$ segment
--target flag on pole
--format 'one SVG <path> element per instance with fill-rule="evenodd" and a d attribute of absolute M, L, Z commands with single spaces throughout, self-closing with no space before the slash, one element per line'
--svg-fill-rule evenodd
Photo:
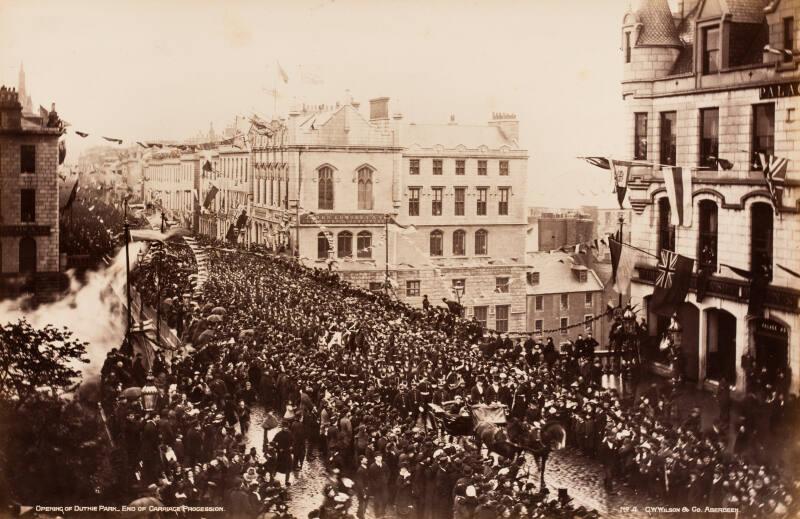
<path fill-rule="evenodd" d="M 764 175 L 774 207 L 775 213 L 778 214 L 782 205 L 782 196 L 785 185 L 785 179 L 788 159 L 760 153 L 758 155 L 760 159 Z"/>
<path fill-rule="evenodd" d="M 609 159 L 602 157 L 578 157 L 583 159 L 589 163 L 593 165 L 603 169 L 610 170 L 611 166 Z"/>
<path fill-rule="evenodd" d="M 403 225 L 399 223 L 393 218 L 391 218 L 388 225 L 388 229 L 401 235 L 408 235 L 416 233 L 417 231 L 416 227 L 412 224 L 407 225 Z"/>
<path fill-rule="evenodd" d="M 280 77 L 284 83 L 288 83 L 288 76 L 284 69 L 282 67 L 278 61 L 277 63 L 277 67 L 278 73 Z"/>
<path fill-rule="evenodd" d="M 720 264 L 731 270 L 738 275 L 750 281 L 749 289 L 748 308 L 748 315 L 753 316 L 761 316 L 768 286 L 771 275 L 771 266 L 764 264 L 755 268 L 755 272 L 739 268 L 726 264 Z"/>
<path fill-rule="evenodd" d="M 619 294 L 624 294 L 628 292 L 630 285 L 633 272 L 638 256 L 637 251 L 618 240 L 613 237 L 609 239 L 609 245 L 611 252 L 614 288 Z"/>
<path fill-rule="evenodd" d="M 617 194 L 619 206 L 622 210 L 627 189 L 627 185 L 630 173 L 630 170 L 633 165 L 632 162 L 611 160 L 611 162 L 614 184 L 614 188 L 613 192 Z"/>
<path fill-rule="evenodd" d="M 69 196 L 67 201 L 64 207 L 63 206 L 63 210 L 69 209 L 73 203 L 76 197 L 78 188 L 79 180 L 80 179 L 76 179 Z"/>
<path fill-rule="evenodd" d="M 62 165 L 66 157 L 66 152 L 67 154 L 66 148 L 65 141 L 61 139 L 58 143 L 58 165 Z"/>
<path fill-rule="evenodd" d="M 793 276 L 797 278 L 800 278 L 800 273 L 799 273 L 784 266 L 776 263 L 776 266 L 782 270 Z"/>
<path fill-rule="evenodd" d="M 676 167 L 668 167 L 662 169 L 664 176 L 666 189 L 668 194 L 673 221 L 677 222 L 678 226 L 691 227 L 693 214 L 692 183 L 690 168 Z"/>
<path fill-rule="evenodd" d="M 204 208 L 209 209 L 216 195 L 219 191 L 217 187 L 212 184 L 205 198 L 203 205 Z"/>
<path fill-rule="evenodd" d="M 694 261 L 689 258 L 668 250 L 661 250 L 659 261 L 657 265 L 658 273 L 656 278 L 654 291 L 651 300 L 651 307 L 654 312 L 660 315 L 670 316 L 675 313 L 678 305 L 684 301 L 689 289 Z"/>

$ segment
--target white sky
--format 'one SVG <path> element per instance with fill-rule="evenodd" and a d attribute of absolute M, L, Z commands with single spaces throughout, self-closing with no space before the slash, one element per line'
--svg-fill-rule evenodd
<path fill-rule="evenodd" d="M 516 112 L 521 123 L 521 145 L 529 151 L 529 205 L 572 206 L 587 202 L 613 207 L 609 173 L 574 159 L 575 155 L 621 154 L 623 110 L 620 89 L 621 70 L 620 27 L 627 0 L 404 0 L 318 0 L 250 1 L 160 0 L 70 1 L 0 0 L 0 83 L 16 86 L 20 62 L 24 62 L 27 85 L 35 107 L 56 102 L 59 114 L 77 129 L 93 135 L 84 140 L 69 132 L 68 161 L 86 147 L 103 143 L 99 134 L 130 140 L 183 139 L 207 130 L 211 121 L 219 132 L 236 114 L 272 116 L 273 100 L 264 90 L 274 88 L 278 60 L 289 75 L 288 85 L 279 84 L 278 113 L 285 113 L 292 101 L 333 104 L 344 99 L 347 88 L 366 113 L 369 98 L 389 95 L 391 112 L 401 111 L 408 121 L 443 122 L 453 113 L 459 123 L 486 123 L 493 111 Z M 302 78 L 311 73 L 325 82 L 314 86 Z"/>

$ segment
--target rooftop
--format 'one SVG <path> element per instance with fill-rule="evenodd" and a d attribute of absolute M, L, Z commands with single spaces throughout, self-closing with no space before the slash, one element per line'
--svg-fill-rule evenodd
<path fill-rule="evenodd" d="M 549 253 L 536 253 L 527 253 L 526 261 L 529 272 L 539 272 L 539 283 L 535 285 L 527 285 L 527 295 L 537 295 L 573 293 L 592 291 L 601 291 L 605 288 L 595 272 L 581 265 L 575 265 L 569 254 L 559 252 Z M 579 282 L 573 274 L 573 269 L 587 270 L 587 282 Z"/>

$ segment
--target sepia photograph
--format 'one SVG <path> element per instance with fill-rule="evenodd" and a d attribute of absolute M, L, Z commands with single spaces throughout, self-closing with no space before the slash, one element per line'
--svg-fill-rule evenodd
<path fill-rule="evenodd" d="M 800 0 L 0 0 L 0 519 L 796 519 L 800 513 Z"/>

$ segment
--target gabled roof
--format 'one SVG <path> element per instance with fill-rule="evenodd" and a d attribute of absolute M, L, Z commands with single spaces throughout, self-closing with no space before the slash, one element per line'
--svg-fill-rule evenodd
<path fill-rule="evenodd" d="M 643 0 L 636 12 L 642 25 L 636 45 L 640 46 L 644 45 L 653 46 L 681 46 L 681 42 L 678 36 L 678 32 L 669 6 L 666 0 Z"/>
<path fill-rule="evenodd" d="M 581 265 L 575 265 L 570 255 L 562 252 L 546 253 L 529 253 L 526 258 L 526 264 L 528 272 L 540 272 L 538 285 L 528 285 L 526 291 L 527 295 L 539 295 L 601 291 L 605 288 L 595 272 Z M 573 268 L 587 271 L 587 282 L 579 282 L 573 274 Z"/>
<path fill-rule="evenodd" d="M 477 149 L 481 146 L 485 146 L 491 150 L 497 150 L 503 146 L 507 146 L 514 150 L 519 149 L 518 144 L 505 136 L 498 126 L 490 125 L 433 124 L 407 124 L 403 129 L 401 136 L 403 146 L 410 147 L 417 145 L 422 148 L 430 148 L 440 145 L 446 149 L 454 149 L 461 145 L 468 149 Z"/>

